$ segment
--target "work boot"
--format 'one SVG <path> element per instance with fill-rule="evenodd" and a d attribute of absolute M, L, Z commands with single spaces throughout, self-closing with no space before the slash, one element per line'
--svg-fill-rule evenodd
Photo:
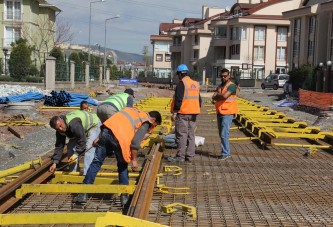
<path fill-rule="evenodd" d="M 168 157 L 168 161 L 174 163 L 182 163 L 186 160 L 185 159 L 178 156 L 174 156 L 176 157 Z"/>
<path fill-rule="evenodd" d="M 129 199 L 129 195 L 127 194 L 121 194 L 120 197 L 120 201 L 122 206 L 125 206 L 127 203 Z"/>
<path fill-rule="evenodd" d="M 76 203 L 86 203 L 87 201 L 87 194 L 85 193 L 79 193 L 81 194 L 77 194 L 73 199 L 73 202 Z"/>

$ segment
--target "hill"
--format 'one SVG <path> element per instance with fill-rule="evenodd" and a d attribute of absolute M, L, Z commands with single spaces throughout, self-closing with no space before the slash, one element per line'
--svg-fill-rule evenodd
<path fill-rule="evenodd" d="M 118 63 L 119 61 L 127 63 L 137 62 L 138 63 L 144 63 L 143 59 L 143 55 L 132 53 L 125 52 L 117 50 L 115 50 L 107 48 L 106 51 L 107 52 L 113 51 L 117 55 L 117 59 Z M 91 46 L 91 50 L 98 51 L 98 47 L 94 46 Z M 82 45 L 82 44 L 79 46 L 83 46 L 88 47 L 88 45 Z M 103 50 L 104 52 L 104 49 Z"/>

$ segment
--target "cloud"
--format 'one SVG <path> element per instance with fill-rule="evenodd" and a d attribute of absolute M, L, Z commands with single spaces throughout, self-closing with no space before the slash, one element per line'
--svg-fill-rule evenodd
<path fill-rule="evenodd" d="M 104 47 L 105 29 L 105 19 L 118 15 L 120 15 L 120 18 L 109 20 L 106 25 L 107 37 L 107 48 L 110 48 L 131 53 L 136 53 L 141 54 L 143 47 L 147 45 L 151 51 L 150 35 L 158 34 L 159 30 L 159 24 L 163 22 L 170 23 L 174 19 L 183 19 L 187 17 L 201 17 L 202 6 L 206 5 L 210 7 L 216 7 L 223 8 L 227 6 L 232 6 L 237 0 L 212 0 L 208 1 L 200 0 L 179 0 L 175 1 L 149 0 L 105 0 L 105 2 L 99 2 L 83 0 L 47 0 L 58 7 L 63 11 L 58 16 L 63 20 L 70 23 L 75 36 L 73 43 L 78 44 L 88 44 L 89 36 L 89 26 L 90 4 L 91 6 L 91 45 L 97 43 Z"/>

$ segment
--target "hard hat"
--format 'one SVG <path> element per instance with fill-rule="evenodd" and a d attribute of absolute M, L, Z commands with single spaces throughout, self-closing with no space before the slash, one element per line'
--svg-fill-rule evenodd
<path fill-rule="evenodd" d="M 185 64 L 182 64 L 177 67 L 177 72 L 180 73 L 188 73 L 189 69 L 188 68 Z"/>

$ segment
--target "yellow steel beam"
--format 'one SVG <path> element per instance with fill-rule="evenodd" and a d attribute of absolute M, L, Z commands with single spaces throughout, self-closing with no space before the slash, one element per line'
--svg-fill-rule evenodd
<path fill-rule="evenodd" d="M 83 184 L 23 184 L 20 189 L 16 189 L 16 198 L 20 199 L 24 196 L 29 193 L 107 193 L 124 193 L 133 194 L 136 186 L 134 185 L 105 185 Z"/>
<path fill-rule="evenodd" d="M 101 169 L 105 169 L 113 171 L 117 171 L 117 169 L 118 169 L 116 165 L 105 165 L 105 164 L 101 166 Z M 81 163 L 79 164 L 80 168 L 82 168 L 85 166 Z M 132 171 L 132 167 L 129 166 L 128 169 L 130 171 Z M 138 171 L 141 171 L 142 169 L 142 167 L 138 167 Z"/>
<path fill-rule="evenodd" d="M 63 175 L 61 175 L 57 174 L 52 180 L 51 183 L 54 184 L 62 182 L 71 183 L 82 183 L 84 179 L 84 176 Z M 119 180 L 114 178 L 108 178 L 100 177 L 96 177 L 94 183 L 95 184 L 100 184 L 115 185 L 119 185 Z M 129 183 L 129 185 L 135 185 L 136 183 L 136 181 L 130 180 Z"/>
<path fill-rule="evenodd" d="M 35 165 L 41 165 L 42 161 L 41 162 L 41 158 L 31 161 L 25 163 L 8 169 L 0 171 L 0 178 L 6 177 L 12 175 L 29 169 L 34 168 Z"/>
<path fill-rule="evenodd" d="M 251 140 L 258 140 L 261 138 L 257 137 L 240 137 L 236 138 L 229 138 L 229 141 L 236 141 Z"/>
<path fill-rule="evenodd" d="M 99 217 L 96 222 L 95 227 L 117 226 L 136 227 L 161 227 L 165 226 L 158 223 L 151 222 L 144 220 L 124 215 L 110 212 L 109 212 L 103 217 Z"/>
<path fill-rule="evenodd" d="M 106 212 L 78 212 L 68 213 L 62 212 L 56 213 L 41 213 L 20 213 L 4 214 L 0 214 L 0 226 L 11 225 L 15 225 L 36 224 L 34 225 L 41 224 L 92 224 L 96 223 L 98 217 L 102 217 L 106 215 Z"/>
<path fill-rule="evenodd" d="M 67 175 L 82 176 L 82 173 L 76 172 L 67 172 L 59 171 L 55 171 L 54 175 L 55 174 L 56 175 L 58 174 Z M 95 176 L 100 177 L 118 177 L 118 173 L 108 173 L 100 172 Z M 130 173 L 128 174 L 130 178 L 136 178 L 140 176 L 140 173 Z"/>

